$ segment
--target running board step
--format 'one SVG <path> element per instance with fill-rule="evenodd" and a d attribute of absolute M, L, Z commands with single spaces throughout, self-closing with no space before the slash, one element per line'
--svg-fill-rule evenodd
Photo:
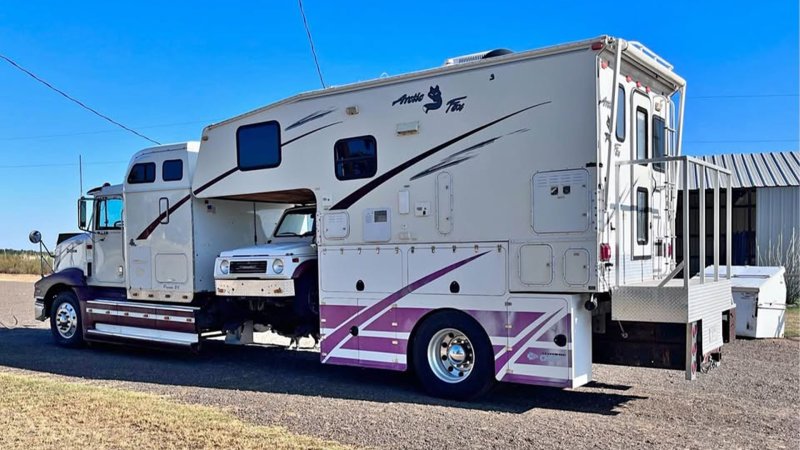
<path fill-rule="evenodd" d="M 87 330 L 87 335 L 102 337 L 120 339 L 129 339 L 175 345 L 190 346 L 199 343 L 199 336 L 195 333 L 190 333 L 126 326 L 101 323 L 95 323 L 94 328 Z"/>

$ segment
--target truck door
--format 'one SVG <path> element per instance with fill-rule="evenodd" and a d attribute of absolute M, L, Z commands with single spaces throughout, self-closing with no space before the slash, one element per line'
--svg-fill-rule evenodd
<path fill-rule="evenodd" d="M 94 207 L 92 256 L 92 267 L 89 277 L 90 284 L 108 286 L 123 286 L 125 281 L 123 237 L 123 199 L 119 197 L 101 197 L 95 199 Z"/>
<path fill-rule="evenodd" d="M 631 211 L 631 243 L 632 255 L 634 260 L 642 261 L 642 277 L 649 278 L 652 274 L 652 267 L 651 263 L 653 246 L 652 225 L 653 197 L 654 193 L 653 172 L 653 166 L 649 164 L 637 164 L 631 166 L 631 193 L 630 197 Z M 631 113 L 633 137 L 631 151 L 631 160 L 644 160 L 652 157 L 650 137 L 651 133 L 650 125 L 651 107 L 651 98 L 642 91 L 634 90 L 631 99 L 632 104 Z"/>

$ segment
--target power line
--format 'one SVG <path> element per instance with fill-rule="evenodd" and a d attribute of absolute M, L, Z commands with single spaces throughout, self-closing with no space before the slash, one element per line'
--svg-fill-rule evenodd
<path fill-rule="evenodd" d="M 4 55 L 0 54 L 0 57 L 16 68 L 52 90 L 58 93 L 64 97 L 96 115 L 111 123 L 140 137 L 158 145 L 161 145 L 161 143 L 144 135 L 118 122 L 90 107 L 44 80 L 28 70 L 24 68 L 8 57 Z"/>
<path fill-rule="evenodd" d="M 15 136 L 3 138 L 0 138 L 0 141 L 6 141 L 29 140 L 54 138 L 80 136 L 86 135 L 103 134 L 118 132 L 125 130 L 113 129 L 106 129 L 104 130 L 98 130 L 69 133 L 65 133 L 46 135 L 24 136 Z M 150 125 L 137 127 L 139 129 L 149 129 L 198 124 L 206 124 L 213 123 L 213 121 L 203 120 L 205 121 L 196 121 L 176 123 Z"/>
<path fill-rule="evenodd" d="M 710 99 L 733 98 L 777 98 L 796 97 L 800 96 L 800 94 L 794 93 L 778 93 L 774 94 L 742 94 L 720 95 L 708 95 L 692 96 L 688 96 L 689 99 Z"/>
<path fill-rule="evenodd" d="M 60 167 L 64 167 L 79 166 L 79 163 L 44 163 L 42 164 L 33 164 L 11 165 L 0 165 L 0 169 L 10 169 L 33 168 Z M 104 165 L 125 164 L 129 161 L 104 161 L 102 162 L 82 162 L 83 165 Z"/>
<path fill-rule="evenodd" d="M 299 7 L 303 22 L 307 35 L 310 44 L 311 50 L 318 75 L 323 89 L 327 88 L 326 87 L 318 60 L 314 44 L 312 38 L 311 34 L 303 7 L 302 0 L 298 0 Z"/>

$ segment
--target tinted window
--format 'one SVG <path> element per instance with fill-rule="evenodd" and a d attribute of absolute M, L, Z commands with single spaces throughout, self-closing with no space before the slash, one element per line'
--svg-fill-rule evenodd
<path fill-rule="evenodd" d="M 130 172 L 127 180 L 129 184 L 150 183 L 155 182 L 155 176 L 156 166 L 154 162 L 149 162 L 147 163 L 138 163 L 133 166 Z"/>
<path fill-rule="evenodd" d="M 162 167 L 162 181 L 177 181 L 183 179 L 183 161 L 179 159 L 174 160 L 168 160 L 163 162 Z"/>
<path fill-rule="evenodd" d="M 97 214 L 95 224 L 95 230 L 122 229 L 122 214 L 123 200 L 119 198 L 109 198 L 97 202 Z"/>
<path fill-rule="evenodd" d="M 335 173 L 338 180 L 347 180 L 363 178 L 369 178 L 375 175 L 377 171 L 377 147 L 375 138 L 371 136 L 362 136 L 360 137 L 350 138 L 337 141 L 334 148 L 335 156 Z"/>
<path fill-rule="evenodd" d="M 648 159 L 647 150 L 647 143 L 648 139 L 647 132 L 647 127 L 648 117 L 647 111 L 641 108 L 637 108 L 636 115 L 636 159 Z"/>
<path fill-rule="evenodd" d="M 274 121 L 243 126 L 237 129 L 236 139 L 237 143 L 237 156 L 238 168 L 241 170 L 251 170 L 276 167 L 280 165 L 281 159 L 280 128 L 278 122 Z"/>
<path fill-rule="evenodd" d="M 652 141 L 653 157 L 656 158 L 667 156 L 666 145 L 666 136 L 665 121 L 660 117 L 654 115 L 652 125 Z M 664 172 L 664 163 L 654 163 L 654 169 Z"/>
<path fill-rule="evenodd" d="M 637 201 L 636 218 L 636 235 L 638 244 L 647 244 L 649 237 L 649 212 L 648 193 L 646 189 L 642 188 L 638 188 L 636 197 Z"/>
<path fill-rule="evenodd" d="M 616 136 L 618 141 L 622 142 L 625 140 L 626 130 L 625 115 L 626 107 L 625 92 L 624 88 L 621 84 L 618 89 L 617 99 L 618 103 L 617 117 L 616 128 Z"/>

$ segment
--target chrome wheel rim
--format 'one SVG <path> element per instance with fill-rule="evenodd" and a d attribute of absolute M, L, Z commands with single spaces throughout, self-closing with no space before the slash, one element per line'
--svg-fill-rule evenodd
<path fill-rule="evenodd" d="M 465 334 L 456 329 L 448 328 L 439 331 L 431 338 L 428 348 L 428 360 L 430 368 L 435 376 L 446 383 L 458 383 L 464 381 L 470 374 L 474 366 L 475 356 L 473 346 Z"/>
<path fill-rule="evenodd" d="M 74 308 L 70 303 L 64 302 L 58 306 L 55 316 L 55 323 L 57 331 L 62 338 L 69 339 L 73 337 L 77 331 L 77 327 L 78 323 L 76 310 Z"/>

